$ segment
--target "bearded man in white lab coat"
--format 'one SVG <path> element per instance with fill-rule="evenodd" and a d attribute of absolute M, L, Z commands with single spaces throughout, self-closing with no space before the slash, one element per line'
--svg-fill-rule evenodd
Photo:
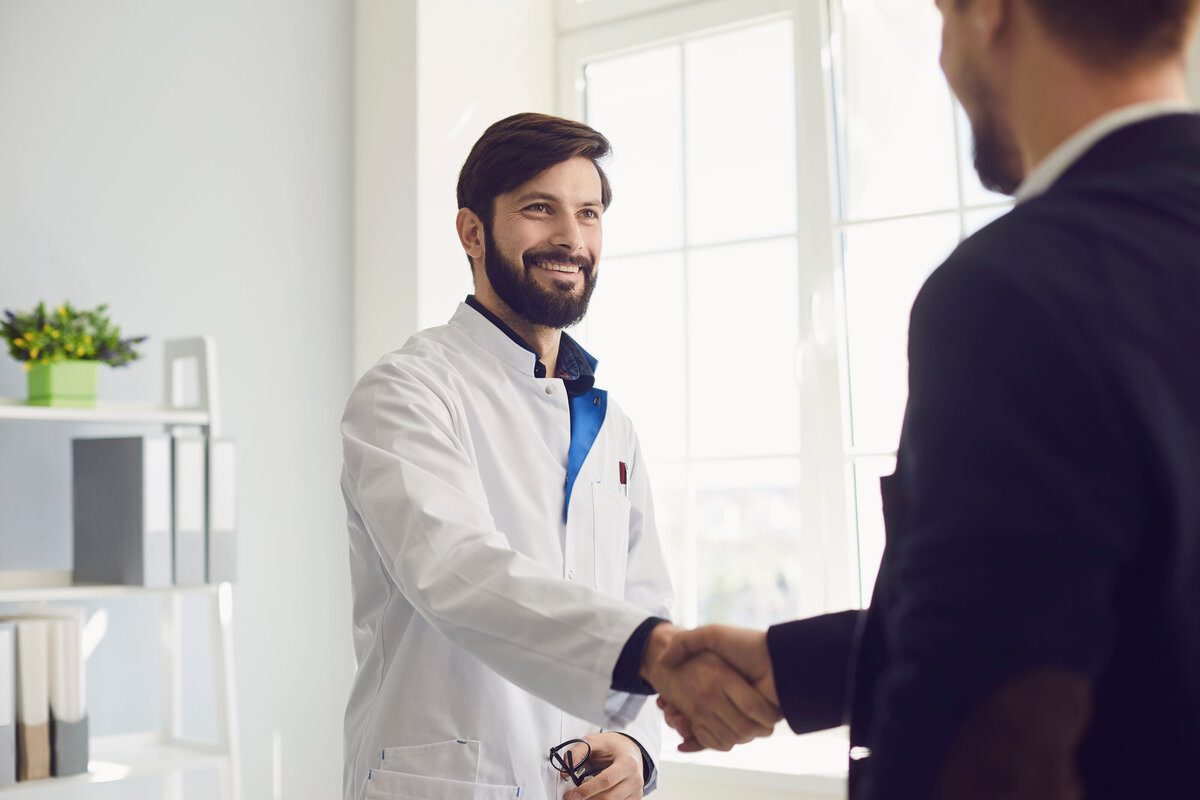
<path fill-rule="evenodd" d="M 639 670 L 671 603 L 671 589 L 655 525 L 646 466 L 630 420 L 596 383 L 596 361 L 562 330 L 583 318 L 598 275 L 603 215 L 612 193 L 598 160 L 609 153 L 606 138 L 584 124 L 542 115 L 520 114 L 491 125 L 470 153 L 459 178 L 457 231 L 472 268 L 475 289 L 444 326 L 421 331 L 366 372 L 348 401 L 342 425 L 345 464 L 341 482 L 348 512 L 358 669 L 346 715 L 344 789 L 346 799 L 487 800 L 502 798 L 627 800 L 654 789 L 662 724 Z M 670 676 L 713 742 L 725 748 L 769 731 L 780 713 L 715 655 L 705 654 Z"/>

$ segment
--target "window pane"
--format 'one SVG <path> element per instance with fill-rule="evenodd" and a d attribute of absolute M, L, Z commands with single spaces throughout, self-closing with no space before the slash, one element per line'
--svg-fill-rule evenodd
<path fill-rule="evenodd" d="M 794 232 L 796 225 L 796 183 L 794 65 L 791 22 L 785 20 L 691 41 L 685 45 L 688 235 L 691 243 L 709 243 Z"/>
<path fill-rule="evenodd" d="M 591 63 L 586 67 L 588 123 L 606 136 L 613 146 L 613 155 L 604 165 L 613 187 L 614 201 L 604 218 L 605 250 L 609 255 L 680 247 L 683 235 L 681 87 L 680 46 L 674 45 Z"/>
<path fill-rule="evenodd" d="M 694 607 L 695 587 L 691 566 L 694 562 L 694 540 L 690 537 L 687 522 L 686 463 L 677 461 L 650 462 L 649 468 L 655 519 L 673 588 L 675 601 L 671 617 L 679 624 L 694 624 Z"/>
<path fill-rule="evenodd" d="M 695 503 L 692 521 L 699 547 L 699 624 L 720 623 L 757 626 L 792 618 L 798 613 L 804 569 L 820 570 L 821 558 L 807 558 L 801 546 L 800 524 L 799 459 L 760 460 L 700 463 L 693 467 Z"/>
<path fill-rule="evenodd" d="M 907 353 L 908 316 L 917 293 L 929 273 L 942 262 L 959 242 L 959 221 L 957 213 L 911 220 L 851 226 L 843 232 L 846 315 L 853 438 L 854 446 L 878 451 L 896 449 L 907 393 Z"/>
<path fill-rule="evenodd" d="M 857 458 L 853 467 L 859 548 L 859 567 L 862 592 L 862 602 L 865 607 L 869 602 L 878 571 L 885 542 L 885 530 L 879 481 L 881 477 L 892 474 L 895 470 L 896 458 Z"/>
<path fill-rule="evenodd" d="M 686 454 L 685 435 L 686 404 L 683 257 L 677 253 L 656 256 L 601 259 L 596 290 L 587 317 L 587 349 L 598 359 L 597 385 L 611 391 L 614 399 L 633 421 L 648 460 L 682 459 Z"/>
<path fill-rule="evenodd" d="M 961 162 L 960 166 L 964 188 L 964 203 L 968 206 L 986 205 L 1011 201 L 1008 196 L 989 191 L 982 186 L 974 166 L 974 141 L 969 120 L 961 106 L 956 103 L 956 120 L 959 127 L 961 147 Z"/>
<path fill-rule="evenodd" d="M 858 0 L 842 4 L 843 57 L 839 66 L 842 102 L 839 111 L 843 159 L 841 166 L 842 194 L 845 214 L 853 220 L 955 208 L 958 200 L 952 99 L 939 67 L 940 15 L 931 0 Z"/>
<path fill-rule="evenodd" d="M 796 454 L 799 447 L 799 396 L 795 378 L 795 360 L 799 331 L 797 245 L 792 237 L 734 246 L 707 248 L 690 253 L 688 262 L 689 348 L 692 455 L 696 457 Z"/>

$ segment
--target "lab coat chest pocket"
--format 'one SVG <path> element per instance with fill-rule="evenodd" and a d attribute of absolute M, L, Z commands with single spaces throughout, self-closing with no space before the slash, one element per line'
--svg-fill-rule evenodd
<path fill-rule="evenodd" d="M 597 589 L 611 596 L 623 597 L 624 593 L 628 555 L 630 510 L 630 500 L 605 483 L 593 483 L 593 530 L 595 581 Z"/>

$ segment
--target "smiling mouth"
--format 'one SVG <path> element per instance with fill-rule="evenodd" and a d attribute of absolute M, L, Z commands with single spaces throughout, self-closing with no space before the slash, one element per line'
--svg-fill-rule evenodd
<path fill-rule="evenodd" d="M 580 271 L 580 266 L 573 264 L 568 264 L 549 262 L 537 264 L 537 268 L 553 273 L 574 275 Z"/>

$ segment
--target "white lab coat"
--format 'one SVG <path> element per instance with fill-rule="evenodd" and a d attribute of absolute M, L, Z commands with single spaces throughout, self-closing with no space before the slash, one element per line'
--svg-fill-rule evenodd
<path fill-rule="evenodd" d="M 654 522 L 646 470 L 632 425 L 611 399 L 601 428 L 574 485 L 564 525 L 563 506 L 570 434 L 569 399 L 562 380 L 533 378 L 535 357 L 474 309 L 463 303 L 447 325 L 421 332 L 366 372 L 349 398 L 342 424 L 344 447 L 343 493 L 347 505 L 353 591 L 354 640 L 359 665 L 345 717 L 344 793 L 347 800 L 490 800 L 498 798 L 557 800 L 571 784 L 560 780 L 546 758 L 552 746 L 602 729 L 627 731 L 658 759 L 661 735 L 661 714 L 648 697 L 611 692 L 612 669 L 630 634 L 650 615 L 667 617 L 672 593 Z M 629 464 L 627 497 L 619 485 L 618 461 Z"/>

